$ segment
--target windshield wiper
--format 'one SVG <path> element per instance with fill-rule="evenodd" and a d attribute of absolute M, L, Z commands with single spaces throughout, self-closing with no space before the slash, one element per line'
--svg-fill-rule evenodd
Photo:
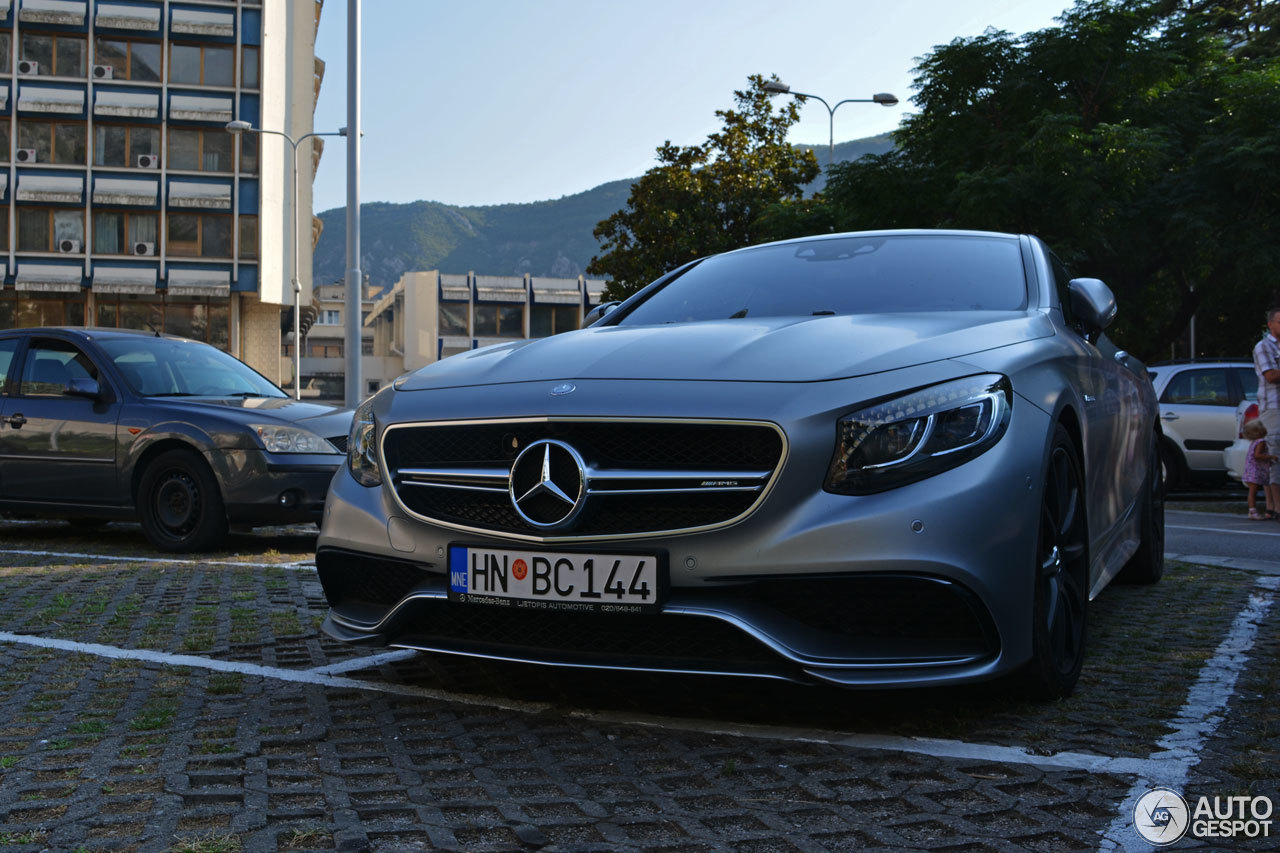
<path fill-rule="evenodd" d="M 827 316 L 834 315 L 837 313 L 832 310 L 821 309 L 811 312 L 811 316 Z"/>
<path fill-rule="evenodd" d="M 748 313 L 748 308 L 743 308 L 738 311 L 730 315 L 728 319 L 738 319 L 745 318 Z"/>
<path fill-rule="evenodd" d="M 187 392 L 160 392 L 162 393 L 149 394 L 143 395 L 147 397 L 180 397 L 203 396 Z"/>

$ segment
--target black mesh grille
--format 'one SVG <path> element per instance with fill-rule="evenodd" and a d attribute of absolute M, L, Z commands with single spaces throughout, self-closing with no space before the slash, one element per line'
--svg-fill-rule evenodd
<path fill-rule="evenodd" d="M 388 431 L 383 447 L 389 470 L 440 465 L 509 466 L 523 448 L 542 438 L 555 438 L 571 444 L 588 463 L 600 468 L 643 470 L 686 470 L 773 471 L 782 454 L 782 439 L 772 427 L 740 424 L 648 423 L 619 421 L 408 427 Z M 661 493 L 650 495 L 592 495 L 576 525 L 563 533 L 580 536 L 626 534 L 694 528 L 724 522 L 743 514 L 758 497 L 758 492 L 709 492 L 705 493 Z M 505 494 L 397 484 L 397 492 L 409 509 L 433 519 L 500 532 L 539 532 L 522 520 Z"/>
<path fill-rule="evenodd" d="M 397 604 L 428 577 L 423 570 L 411 564 L 362 555 L 355 555 L 332 549 L 318 551 L 316 559 L 317 572 L 327 599 L 332 606 L 338 606 L 362 603 L 390 606 Z"/>
<path fill-rule="evenodd" d="M 725 668 L 778 668 L 780 660 L 771 650 L 735 627 L 715 619 L 682 617 L 666 619 L 626 614 L 591 614 L 517 610 L 512 608 L 433 601 L 423 603 L 415 614 L 417 626 L 404 640 L 409 646 L 418 643 L 455 648 L 473 646 L 498 651 L 504 648 L 541 657 L 570 656 L 579 659 L 596 659 L 616 665 L 647 666 L 668 665 L 702 669 Z"/>
<path fill-rule="evenodd" d="M 339 452 L 346 453 L 349 435 L 345 435 L 327 437 L 327 440 L 336 447 Z"/>

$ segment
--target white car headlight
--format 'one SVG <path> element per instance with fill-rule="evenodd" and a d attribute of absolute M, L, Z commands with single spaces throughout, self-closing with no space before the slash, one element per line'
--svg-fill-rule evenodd
<path fill-rule="evenodd" d="M 339 452 L 336 447 L 324 438 L 303 428 L 285 425 L 261 424 L 251 424 L 250 427 L 268 452 L 277 453 L 287 453 L 330 454 Z"/>
<path fill-rule="evenodd" d="M 382 476 L 375 443 L 376 425 L 373 415 L 373 397 L 358 406 L 354 414 L 347 449 L 347 462 L 349 470 L 354 479 L 363 486 L 372 487 L 382 484 Z"/>
<path fill-rule="evenodd" d="M 1009 379 L 997 374 L 985 374 L 942 383 L 869 405 L 839 419 L 837 445 L 824 488 L 833 492 L 852 495 L 871 494 L 911 483 L 957 466 L 988 450 L 1007 430 L 1013 397 Z"/>

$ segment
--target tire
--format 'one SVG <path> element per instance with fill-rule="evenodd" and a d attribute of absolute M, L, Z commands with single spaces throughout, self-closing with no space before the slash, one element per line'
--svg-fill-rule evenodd
<path fill-rule="evenodd" d="M 1086 641 L 1089 563 L 1087 529 L 1084 511 L 1084 484 L 1077 452 L 1066 429 L 1057 424 L 1044 470 L 1039 529 L 1035 562 L 1032 568 L 1035 574 L 1032 608 L 1032 658 L 1021 673 L 1022 691 L 1031 698 L 1042 700 L 1063 698 L 1072 692 L 1082 669 Z"/>
<path fill-rule="evenodd" d="M 175 449 L 163 453 L 154 459 L 143 472 L 137 496 L 138 515 L 145 535 L 157 549 L 169 552 L 189 552 L 211 550 L 222 542 L 228 530 L 224 506 L 216 479 L 202 457 L 192 450 Z"/>
<path fill-rule="evenodd" d="M 1162 481 L 1162 494 L 1166 495 L 1176 487 L 1184 483 L 1188 477 L 1188 470 L 1184 457 L 1173 442 L 1167 439 L 1161 439 L 1159 445 L 1159 469 Z"/>
<path fill-rule="evenodd" d="M 1165 531 L 1164 504 L 1164 489 L 1160 469 L 1159 437 L 1153 433 L 1152 448 L 1149 454 L 1149 466 L 1148 475 L 1143 485 L 1142 503 L 1139 515 L 1140 544 L 1137 550 L 1115 578 L 1119 583 L 1142 584 L 1155 584 L 1163 576 Z"/>

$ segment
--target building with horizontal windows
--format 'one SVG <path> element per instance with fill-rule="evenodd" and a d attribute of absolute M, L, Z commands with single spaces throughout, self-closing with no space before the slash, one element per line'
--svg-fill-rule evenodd
<path fill-rule="evenodd" d="M 90 325 L 160 330 L 209 342 L 235 354 L 278 383 L 291 380 L 281 373 L 281 307 L 292 305 L 292 198 L 290 150 L 281 137 L 226 132 L 226 122 L 237 120 L 296 136 L 310 132 L 322 68 L 313 55 L 321 2 L 299 0 L 0 0 L 0 274 L 0 328 L 46 325 Z M 312 178 L 319 145 L 299 148 L 299 205 L 310 223 Z M 311 252 L 303 248 L 299 280 L 309 283 Z"/>
<path fill-rule="evenodd" d="M 382 385 L 402 374 L 440 359 L 490 344 L 544 337 L 580 328 L 585 314 L 599 304 L 606 282 L 602 280 L 530 276 L 496 276 L 429 272 L 406 272 L 400 280 L 377 296 L 366 309 L 365 328 L 372 330 L 372 353 L 361 361 L 365 381 Z"/>

